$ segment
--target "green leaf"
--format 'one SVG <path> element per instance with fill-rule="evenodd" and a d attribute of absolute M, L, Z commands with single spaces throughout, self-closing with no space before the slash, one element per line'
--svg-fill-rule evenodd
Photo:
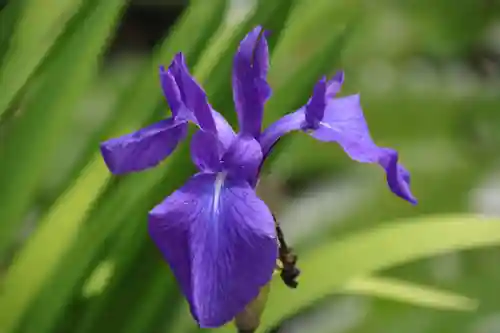
<path fill-rule="evenodd" d="M 25 4 L 23 0 L 18 1 L 9 1 L 0 11 L 0 63 L 2 63 L 3 58 L 8 49 L 11 44 L 12 39 L 11 38 L 13 34 L 24 4 Z"/>
<path fill-rule="evenodd" d="M 354 26 L 354 20 L 358 18 L 360 6 L 358 1 L 345 1 L 326 2 L 322 1 L 323 5 L 308 6 L 298 5 L 294 7 L 287 24 L 287 28 L 284 32 L 272 55 L 272 64 L 269 74 L 269 80 L 272 87 L 276 90 L 266 106 L 265 123 L 268 124 L 277 117 L 290 112 L 306 103 L 314 84 L 322 75 L 326 75 L 339 65 L 341 53 L 350 31 Z M 329 34 L 320 33 L 324 28 L 324 17 L 333 20 L 334 24 L 329 25 Z"/>
<path fill-rule="evenodd" d="M 101 295 L 108 286 L 110 278 L 115 275 L 115 267 L 114 262 L 108 260 L 104 260 L 98 265 L 86 281 L 82 289 L 82 296 L 85 298 L 90 298 Z"/>
<path fill-rule="evenodd" d="M 101 329 L 113 329 L 118 330 L 119 325 L 123 324 L 122 316 L 109 316 L 109 314 L 116 313 L 126 307 L 131 307 L 130 298 L 138 298 L 137 294 L 142 292 L 148 287 L 146 281 L 151 273 L 151 259 L 145 249 L 146 231 L 143 227 L 146 222 L 143 215 L 136 212 L 130 220 L 140 220 L 142 224 L 128 223 L 120 228 L 116 233 L 107 249 L 100 256 L 102 261 L 93 271 L 83 286 L 83 291 L 87 290 L 95 275 L 106 261 L 113 263 L 113 273 L 106 286 L 101 293 L 89 301 L 82 314 L 78 314 L 76 321 L 79 323 L 78 328 L 71 329 L 74 333 L 97 332 Z M 136 276 L 141 276 L 143 283 L 141 288 L 133 288 Z M 101 320 L 106 313 L 107 321 Z M 103 284 L 102 280 L 93 284 Z M 100 322 L 100 326 L 95 324 Z"/>
<path fill-rule="evenodd" d="M 13 329 L 30 306 L 29 318 L 24 322 L 37 328 L 37 332 L 49 332 L 64 310 L 61 306 L 71 301 L 75 286 L 79 284 L 102 251 L 105 242 L 128 216 L 127 204 L 132 196 L 132 208 L 142 207 L 138 211 L 146 213 L 150 206 L 146 192 L 157 184 L 166 171 L 160 168 L 140 175 L 132 175 L 117 186 L 107 200 L 93 210 L 84 228 L 82 224 L 88 216 L 88 211 L 110 176 L 99 153 L 95 152 L 85 171 L 52 209 L 21 251 L 5 277 L 5 286 L 9 291 L 0 296 L 0 309 L 9 308 L 0 322 L 0 329 L 7 332 Z M 203 41 L 201 37 L 207 33 L 207 25 L 213 25 L 214 14 L 218 14 L 225 7 L 225 0 L 220 0 L 217 6 L 200 1 L 191 6 L 166 43 L 167 47 L 163 47 L 159 56 L 170 56 L 181 49 L 188 55 Z M 149 79 L 140 81 L 143 85 L 132 95 L 142 100 L 152 96 L 157 102 L 162 96 L 157 80 L 152 79 L 153 68 L 149 68 L 144 74 Z M 127 100 L 136 108 L 124 110 L 136 114 L 136 118 L 141 119 L 141 113 L 149 114 L 128 95 Z M 130 127 L 138 122 L 129 113 L 117 121 L 123 126 Z M 99 2 L 100 7 L 110 6 L 114 1 Z M 152 93 L 143 89 L 152 86 Z M 92 36 L 104 36 L 94 32 Z M 121 127 L 120 132 L 129 129 Z M 90 17 L 85 24 L 89 25 Z M 89 201 L 81 200 L 82 196 Z M 157 65 L 153 71 L 157 73 Z M 175 155 L 170 158 L 175 161 Z"/>
<path fill-rule="evenodd" d="M 66 133 L 67 125 L 73 115 L 71 111 L 86 89 L 90 81 L 97 72 L 99 57 L 111 34 L 116 21 L 125 3 L 124 0 L 113 0 L 99 5 L 90 13 L 80 12 L 79 28 L 60 51 L 47 69 L 38 91 L 32 97 L 21 114 L 14 122 L 9 130 L 8 137 L 0 148 L 0 185 L 3 194 L 0 203 L 0 236 L 0 254 L 10 245 L 19 222 L 29 203 L 46 167 L 50 162 L 50 158 L 60 142 L 61 137 Z"/>
<path fill-rule="evenodd" d="M 262 319 L 262 329 L 273 327 L 285 318 L 320 299 L 325 295 L 341 289 L 343 285 L 360 276 L 369 276 L 375 272 L 419 259 L 455 251 L 500 245 L 500 220 L 466 215 L 445 216 L 435 215 L 408 219 L 395 223 L 388 224 L 353 234 L 342 239 L 321 244 L 309 252 L 301 255 L 300 267 L 302 272 L 300 288 L 295 291 L 286 288 L 281 281 L 274 280 L 267 306 Z"/>
<path fill-rule="evenodd" d="M 79 222 L 86 222 L 80 229 L 77 236 L 65 251 L 57 253 L 56 262 L 47 269 L 43 270 L 43 274 L 33 271 L 34 267 L 26 265 L 31 258 L 39 256 L 47 251 L 43 248 L 37 248 L 38 252 L 24 252 L 23 268 L 16 271 L 19 275 L 30 273 L 36 281 L 16 280 L 16 287 L 26 287 L 33 291 L 24 297 L 31 305 L 24 321 L 25 326 L 36 327 L 38 332 L 52 332 L 53 325 L 64 316 L 65 308 L 74 300 L 84 281 L 102 259 L 105 250 L 116 238 L 122 232 L 120 222 L 128 224 L 127 228 L 134 227 L 141 231 L 135 233 L 134 241 L 143 241 L 146 225 L 143 219 L 134 218 L 133 211 L 144 212 L 144 217 L 150 207 L 148 198 L 143 189 L 130 186 L 135 182 L 124 182 L 113 190 L 109 198 L 101 204 L 99 204 L 91 211 L 89 216 L 78 214 Z M 133 268 L 133 264 L 125 258 L 115 263 L 115 271 L 127 270 Z M 131 203 L 128 197 L 128 193 L 137 194 L 141 200 L 133 203 L 133 210 L 125 209 Z M 140 177 L 147 184 L 157 179 L 157 173 L 146 173 L 148 178 Z M 128 250 L 122 255 L 135 258 L 134 243 L 130 243 Z M 10 294 L 13 299 L 20 296 L 15 288 Z M 59 222 L 49 221 L 51 229 Z M 61 238 L 71 236 L 66 234 L 60 234 Z M 60 221 L 64 221 L 63 216 L 60 216 Z M 35 285 L 39 288 L 34 289 L 31 285 Z M 87 190 L 92 188 L 90 183 Z M 136 182 L 138 177 L 134 177 Z"/>
<path fill-rule="evenodd" d="M 161 259 L 154 246 L 145 234 L 145 228 L 138 228 L 147 224 L 141 216 L 142 225 L 133 225 L 137 232 L 133 233 L 129 232 L 126 238 L 120 238 L 120 244 L 114 248 L 110 258 L 115 259 L 115 273 L 104 292 L 88 303 L 90 303 L 82 312 L 82 316 L 71 322 L 79 322 L 78 328 L 70 330 L 76 333 L 117 331 L 130 333 L 137 332 L 147 332 L 153 324 L 156 326 L 173 315 L 176 303 L 180 300 L 176 286 L 167 266 Z M 139 252 L 133 248 L 140 244 Z M 124 316 L 128 320 L 123 320 Z"/>
<path fill-rule="evenodd" d="M 49 277 L 55 267 L 59 262 L 61 256 L 79 236 L 81 225 L 89 206 L 98 194 L 103 182 L 102 176 L 106 174 L 106 168 L 103 162 L 99 162 L 89 166 L 69 191 L 59 199 L 47 216 L 41 222 L 40 226 L 26 243 L 10 267 L 4 279 L 3 285 L 5 292 L 0 295 L 0 309 L 8 309 L 4 315 L 0 315 L 0 328 L 6 332 L 10 331 L 18 322 L 37 293 Z M 99 169 L 103 172 L 95 172 Z"/>
<path fill-rule="evenodd" d="M 397 279 L 385 277 L 368 276 L 366 277 L 355 278 L 349 281 L 337 290 L 331 291 L 326 290 L 320 299 L 339 293 L 345 294 L 360 295 L 371 297 L 377 297 L 383 299 L 400 302 L 411 305 L 442 310 L 465 311 L 472 311 L 477 309 L 478 305 L 477 301 L 455 293 L 427 286 L 412 283 Z M 235 331 L 233 324 L 228 324 L 222 328 L 213 331 L 230 333 Z M 286 306 L 286 301 L 283 299 L 280 307 Z M 265 327 L 261 326 L 259 331 L 265 331 Z M 282 283 L 281 279 L 277 277 L 277 283 Z M 266 306 L 266 311 L 269 311 L 268 306 Z M 314 301 L 319 301 L 319 298 Z"/>
<path fill-rule="evenodd" d="M 111 0 L 98 3 L 91 15 L 82 18 L 81 26 L 58 56 L 58 61 L 53 63 L 53 67 L 49 69 L 43 86 L 14 126 L 8 141 L 1 153 L 3 163 L 0 167 L 0 182 L 3 192 L 0 213 L 1 226 L 0 250 L 5 250 L 9 243 L 20 216 L 29 202 L 30 195 L 40 176 L 39 170 L 47 159 L 46 153 L 57 144 L 59 133 L 63 129 L 71 114 L 70 110 L 86 87 L 87 83 L 97 69 L 99 55 L 108 38 L 124 4 L 123 0 Z M 0 309 L 7 309 L 0 317 L 0 330 L 7 332 L 12 329 L 20 318 L 33 292 L 40 286 L 41 280 L 37 280 L 37 275 L 45 275 L 50 269 L 49 264 L 33 275 L 33 266 L 56 260 L 51 254 L 57 254 L 59 248 L 64 248 L 64 240 L 60 243 L 52 241 L 51 237 L 64 229 L 73 229 L 78 226 L 67 222 L 79 218 L 69 209 L 64 219 L 55 220 L 55 229 L 39 229 L 39 236 L 31 240 L 25 249 L 31 256 L 18 258 L 11 267 L 5 279 L 5 287 L 7 291 L 0 296 Z M 71 202 L 64 202 L 49 215 L 49 219 L 76 204 L 74 198 L 70 194 Z M 98 187 L 84 194 L 85 200 L 77 204 L 85 204 L 96 194 Z M 83 177 L 90 177 L 90 183 L 102 183 L 98 180 L 101 174 L 94 173 Z M 22 275 L 26 286 L 16 285 L 20 282 L 18 274 Z M 73 52 L 77 48 L 81 52 Z"/>
<path fill-rule="evenodd" d="M 65 24 L 78 10 L 83 0 L 70 0 L 66 1 L 48 0 L 23 0 L 23 6 L 21 9 L 21 15 L 15 25 L 16 27 L 3 62 L 3 65 L 0 69 L 0 118 L 16 95 L 36 68 L 41 62 L 59 35 L 63 30 Z M 43 10 L 49 8 L 51 10 Z"/>
<path fill-rule="evenodd" d="M 190 313 L 189 304 L 184 297 L 176 309 L 176 316 L 174 321 L 169 323 L 164 331 L 169 332 L 176 333 L 174 332 L 193 333 L 201 330 L 198 326 L 196 322 L 193 318 Z"/>
<path fill-rule="evenodd" d="M 126 223 L 116 230 L 116 235 L 110 239 L 111 245 L 105 250 L 103 262 L 111 261 L 114 266 L 114 273 L 103 292 L 86 306 L 76 318 L 64 319 L 69 323 L 79 322 L 78 329 L 70 329 L 76 333 L 95 332 L 108 332 L 114 330 L 125 332 L 137 332 L 148 331 L 148 327 L 153 321 L 157 325 L 162 323 L 173 314 L 178 293 L 172 276 L 157 250 L 147 235 L 146 224 L 147 226 L 146 215 L 142 210 L 135 210 Z M 84 286 L 88 288 L 88 284 L 99 269 L 102 263 L 96 267 Z M 157 192 L 158 197 L 164 196 L 164 189 L 160 187 Z M 58 331 L 68 331 L 69 327 L 58 327 Z M 85 232 L 85 238 L 91 235 Z M 91 241 L 89 237 L 84 241 Z M 39 327 L 37 324 L 32 329 Z M 101 280 L 96 284 L 102 284 Z M 124 321 L 125 316 L 128 320 Z"/>
<path fill-rule="evenodd" d="M 355 278 L 349 281 L 340 291 L 343 293 L 361 295 L 386 299 L 413 305 L 443 310 L 470 311 L 476 310 L 478 306 L 478 302 L 467 297 L 450 292 L 427 286 L 420 285 L 392 278 L 384 277 L 372 277 Z"/>
<path fill-rule="evenodd" d="M 122 332 L 125 333 L 135 333 L 152 332 L 156 331 L 158 327 L 166 322 L 173 322 L 176 318 L 174 317 L 176 309 L 182 301 L 181 296 L 175 286 L 173 276 L 166 274 L 167 270 L 164 263 L 162 261 L 161 264 L 156 266 L 156 272 L 152 276 L 137 302 L 131 305 L 132 309 L 130 317 L 127 321 L 126 326 Z M 139 276 L 135 281 L 136 285 L 139 282 L 143 283 Z M 109 332 L 109 330 L 102 330 L 103 333 Z"/>

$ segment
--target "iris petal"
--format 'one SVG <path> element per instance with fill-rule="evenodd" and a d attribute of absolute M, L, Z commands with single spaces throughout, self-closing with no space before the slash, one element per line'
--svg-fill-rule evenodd
<path fill-rule="evenodd" d="M 221 114 L 214 110 L 212 110 L 212 114 L 214 119 L 217 131 L 217 135 L 218 139 L 223 151 L 227 150 L 232 143 L 236 136 L 234 131 L 227 121 Z"/>
<path fill-rule="evenodd" d="M 252 137 L 239 135 L 233 142 L 222 158 L 222 164 L 223 168 L 236 177 L 248 180 L 253 185 L 255 185 L 257 180 L 257 172 L 263 157 L 262 151 L 259 142 Z"/>
<path fill-rule="evenodd" d="M 151 236 L 169 263 L 191 306 L 192 311 L 201 327 L 218 327 L 228 322 L 244 309 L 246 305 L 258 295 L 261 288 L 271 280 L 277 257 L 277 243 L 273 218 L 268 208 L 257 196 L 247 182 L 221 174 L 198 174 L 191 178 L 186 185 L 172 194 L 151 212 L 149 225 Z"/>
<path fill-rule="evenodd" d="M 215 133 L 216 131 L 216 127 L 212 113 L 212 109 L 208 102 L 207 97 L 203 89 L 189 72 L 182 53 L 178 53 L 175 58 L 177 74 L 178 78 L 176 80 L 184 98 L 184 103 L 186 107 L 194 113 L 199 127 L 205 131 Z"/>
<path fill-rule="evenodd" d="M 242 41 L 234 58 L 232 79 L 233 91 L 233 95 L 241 133 L 250 135 L 257 139 L 259 138 L 261 130 L 264 107 L 265 103 L 270 96 L 271 90 L 266 80 L 269 64 L 269 58 L 267 42 L 265 36 L 266 34 L 260 26 L 253 29 Z"/>
<path fill-rule="evenodd" d="M 187 124 L 181 121 L 177 121 L 172 118 L 168 118 L 139 130 L 133 133 L 109 140 L 101 143 L 100 147 L 103 158 L 110 171 L 115 174 L 122 174 L 131 172 L 135 172 L 147 169 L 157 165 L 164 159 L 170 155 L 177 146 L 185 137 L 187 133 Z"/>
<path fill-rule="evenodd" d="M 160 66 L 160 80 L 163 92 L 163 93 L 172 112 L 172 117 L 179 119 L 183 119 L 188 116 L 186 108 L 183 103 L 179 89 L 175 80 L 170 70 L 166 70 L 163 66 Z"/>
<path fill-rule="evenodd" d="M 359 95 L 352 95 L 350 96 L 329 100 L 324 117 L 318 129 L 311 132 L 312 136 L 321 141 L 338 142 L 351 159 L 364 163 L 377 163 L 385 169 L 387 176 L 387 181 L 391 190 L 397 195 L 410 202 L 415 204 L 416 200 L 411 193 L 409 186 L 410 181 L 409 174 L 402 166 L 398 164 L 398 156 L 397 152 L 391 149 L 379 147 L 375 144 L 371 136 L 361 108 Z"/>
<path fill-rule="evenodd" d="M 185 118 L 196 124 L 201 129 L 193 137 L 191 144 L 191 154 L 193 161 L 201 171 L 215 171 L 219 169 L 220 161 L 221 156 L 231 145 L 236 135 L 231 127 L 224 117 L 212 108 L 203 89 L 189 72 L 182 53 L 178 53 L 175 57 L 169 68 L 173 80 L 177 85 L 179 89 L 179 95 L 182 102 L 190 116 Z"/>
<path fill-rule="evenodd" d="M 317 128 L 321 120 L 324 116 L 327 101 L 326 100 L 327 91 L 330 85 L 340 79 L 340 76 L 336 75 L 328 83 L 324 77 L 316 83 L 313 92 L 313 94 L 305 106 L 294 112 L 283 117 L 269 126 L 262 134 L 259 140 L 261 144 L 263 153 L 265 159 L 276 142 L 284 135 L 292 131 L 306 129 Z"/>
<path fill-rule="evenodd" d="M 343 84 L 344 80 L 344 73 L 343 71 L 339 71 L 328 81 L 327 85 L 326 96 L 327 98 L 331 98 L 335 97 L 338 92 L 340 92 L 342 84 Z"/>
<path fill-rule="evenodd" d="M 299 109 L 299 110 L 284 116 L 270 125 L 261 135 L 260 142 L 263 154 L 265 159 L 268 155 L 273 147 L 281 137 L 288 133 L 293 131 L 302 129 L 306 125 L 304 108 Z"/>
<path fill-rule="evenodd" d="M 149 233 L 153 241 L 159 249 L 162 255 L 169 265 L 178 283 L 190 306 L 191 313 L 196 320 L 198 318 L 192 302 L 191 273 L 191 256 L 189 248 L 190 237 L 190 224 L 192 220 L 196 218 L 196 212 L 189 209 L 195 207 L 197 198 L 195 192 L 189 190 L 188 184 L 183 188 L 175 192 L 150 211 L 148 225 Z M 182 191 L 186 188 L 188 191 Z"/>
<path fill-rule="evenodd" d="M 221 167 L 220 158 L 219 152 L 222 151 L 222 147 L 219 146 L 218 137 L 214 134 L 200 130 L 195 132 L 191 139 L 190 148 L 192 161 L 200 171 L 205 172 L 215 172 L 219 171 Z M 218 147 L 218 149 L 211 149 L 211 147 Z"/>
<path fill-rule="evenodd" d="M 308 125 L 312 128 L 316 128 L 323 117 L 326 105 L 326 95 L 327 85 L 326 78 L 323 78 L 316 83 L 313 94 L 305 108 L 305 118 Z"/>
<path fill-rule="evenodd" d="M 217 134 L 206 132 L 202 130 L 197 131 L 193 136 L 190 143 L 192 161 L 197 166 L 200 171 L 211 172 L 215 172 L 219 170 L 221 166 L 221 162 L 222 154 L 228 150 L 234 142 L 236 135 L 223 116 L 213 110 L 212 111 L 217 130 Z M 211 147 L 217 147 L 217 149 L 211 149 Z"/>

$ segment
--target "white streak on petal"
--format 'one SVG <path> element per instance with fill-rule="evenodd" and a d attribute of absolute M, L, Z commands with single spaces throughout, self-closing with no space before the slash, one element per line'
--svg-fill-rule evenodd
<path fill-rule="evenodd" d="M 212 205 L 212 211 L 214 214 L 218 214 L 220 197 L 221 195 L 221 191 L 225 181 L 227 174 L 226 172 L 222 172 L 217 174 L 216 179 L 214 185 L 214 193 Z"/>

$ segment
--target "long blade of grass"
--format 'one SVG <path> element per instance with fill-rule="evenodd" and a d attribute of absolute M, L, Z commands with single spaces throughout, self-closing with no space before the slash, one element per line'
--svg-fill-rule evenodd
<path fill-rule="evenodd" d="M 0 254 L 11 244 L 13 234 L 28 206 L 36 188 L 50 159 L 61 138 L 66 132 L 66 125 L 71 120 L 72 110 L 75 104 L 85 91 L 92 78 L 97 72 L 99 58 L 125 2 L 114 0 L 98 6 L 90 13 L 82 12 L 79 27 L 60 51 L 47 69 L 39 88 L 10 129 L 8 136 L 0 147 L 0 185 L 3 193 L 0 206 Z"/>
<path fill-rule="evenodd" d="M 455 293 L 427 286 L 420 285 L 397 279 L 385 277 L 377 277 L 372 276 L 352 279 L 346 285 L 342 287 L 341 292 L 351 294 L 361 295 L 386 299 L 412 305 L 442 310 L 463 311 L 472 311 L 477 309 L 478 305 L 478 301 L 469 298 Z"/>
<path fill-rule="evenodd" d="M 6 3 L 5 7 L 0 10 L 0 64 L 11 43 L 13 34 L 24 4 L 24 0 L 18 1 L 11 1 Z"/>
<path fill-rule="evenodd" d="M 112 0 L 99 3 L 90 16 L 82 18 L 82 25 L 61 53 L 59 62 L 54 62 L 54 66 L 47 77 L 46 85 L 40 91 L 40 95 L 21 118 L 14 133 L 12 144 L 7 146 L 4 156 L 6 162 L 1 168 L 0 182 L 7 197 L 3 197 L 0 216 L 2 222 L 0 244 L 5 250 L 17 221 L 16 217 L 28 201 L 22 190 L 28 190 L 31 184 L 37 181 L 31 174 L 35 173 L 34 166 L 44 158 L 44 144 L 53 145 L 58 139 L 57 131 L 64 127 L 69 111 L 85 88 L 88 81 L 95 72 L 100 54 L 125 3 L 121 0 Z M 0 318 L 0 331 L 9 332 L 16 325 L 33 294 L 43 281 L 36 278 L 36 274 L 44 275 L 51 266 L 47 266 L 36 272 L 34 276 L 23 270 L 22 261 L 13 264 L 5 279 L 5 292 L 0 295 L 0 309 L 4 309 Z M 28 267 L 35 263 L 45 263 L 38 259 L 55 260 L 51 255 L 58 251 L 56 242 L 52 242 L 48 239 L 60 230 L 58 227 L 73 228 L 76 224 L 68 224 L 68 218 L 57 220 L 60 222 L 52 231 L 41 229 L 39 235 L 25 248 L 28 252 L 37 253 L 34 257 L 28 256 L 24 264 Z M 60 209 L 67 209 L 76 205 L 74 200 L 73 204 L 65 202 L 50 214 L 61 214 Z M 102 183 L 98 180 L 101 174 L 89 173 L 82 178 L 90 177 L 91 182 Z M 85 193 L 86 203 L 96 192 Z M 18 280 L 17 273 L 24 277 Z M 25 283 L 28 275 L 30 283 Z M 24 281 L 25 285 L 15 285 Z M 46 250 L 39 252 L 40 247 Z M 71 211 L 65 215 L 72 215 Z M 18 204 L 17 199 L 23 202 Z"/>
<path fill-rule="evenodd" d="M 18 92 L 26 82 L 29 77 L 44 58 L 52 45 L 63 30 L 64 26 L 69 19 L 78 12 L 83 0 L 72 0 L 66 1 L 48 0 L 22 0 L 23 4 L 19 18 L 15 25 L 16 27 L 0 70 L 0 118 Z"/>
<path fill-rule="evenodd" d="M 278 87 L 266 106 L 264 123 L 268 124 L 284 114 L 290 112 L 304 104 L 310 95 L 314 84 L 321 76 L 329 73 L 340 65 L 340 56 L 345 44 L 348 40 L 350 30 L 354 28 L 360 12 L 360 6 L 359 1 L 346 1 L 323 2 L 310 6 L 300 2 L 293 9 L 287 22 L 286 29 L 277 44 L 271 60 L 272 64 L 269 74 L 269 79 L 272 87 Z M 326 26 L 328 26 L 328 34 L 319 34 Z M 333 23 L 325 24 L 325 17 Z"/>
<path fill-rule="evenodd" d="M 269 301 L 263 316 L 263 328 L 271 328 L 283 319 L 318 300 L 326 294 L 339 290 L 350 281 L 360 276 L 368 276 L 380 270 L 419 259 L 455 251 L 500 245 L 500 223 L 499 219 L 484 218 L 473 216 L 439 216 L 413 218 L 359 232 L 336 241 L 325 242 L 302 256 L 301 261 L 301 289 L 296 292 L 292 292 L 279 281 L 273 281 Z M 286 306 L 282 301 L 286 298 Z"/>
<path fill-rule="evenodd" d="M 340 293 L 345 294 L 373 297 L 399 302 L 410 305 L 435 309 L 440 310 L 463 311 L 473 311 L 477 309 L 478 305 L 477 301 L 461 295 L 452 292 L 393 278 L 373 276 L 353 278 L 336 291 L 326 291 L 321 297 L 315 300 L 318 302 L 329 296 Z M 235 328 L 231 323 L 216 331 L 219 332 L 234 332 Z M 260 327 L 261 332 L 266 331 L 264 327 Z"/>

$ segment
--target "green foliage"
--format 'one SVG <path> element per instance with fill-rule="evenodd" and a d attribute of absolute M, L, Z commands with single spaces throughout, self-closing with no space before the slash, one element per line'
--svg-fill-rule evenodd
<path fill-rule="evenodd" d="M 279 282 L 272 285 L 273 293 L 269 300 L 269 310 L 264 315 L 263 320 L 266 326 L 271 327 L 281 319 L 292 314 L 336 288 L 340 288 L 351 280 L 361 276 L 368 276 L 383 269 L 396 265 L 425 257 L 458 250 L 498 245 L 500 241 L 500 233 L 495 229 L 500 228 L 498 219 L 482 219 L 474 217 L 456 216 L 430 216 L 426 218 L 418 218 L 409 221 L 405 220 L 395 224 L 386 225 L 352 235 L 334 242 L 326 243 L 316 247 L 309 253 L 305 253 L 301 266 L 304 271 L 302 279 L 307 286 L 302 293 L 291 293 Z M 452 233 L 453 237 L 445 238 L 441 236 Z M 279 304 L 286 298 L 286 306 Z M 324 263 L 327 257 L 329 262 Z M 335 270 L 330 269 L 335 266 Z"/>
<path fill-rule="evenodd" d="M 500 221 L 455 213 L 467 211 L 464 203 L 473 187 L 496 163 L 491 153 L 499 146 L 496 134 L 498 99 L 483 91 L 499 88 L 486 81 L 480 81 L 480 89 L 469 89 L 466 97 L 457 98 L 442 82 L 425 82 L 434 88 L 422 93 L 396 83 L 409 81 L 405 65 L 411 52 L 446 59 L 447 54 L 463 58 L 498 15 L 493 9 L 481 20 L 483 9 L 474 0 L 449 12 L 449 0 L 439 0 L 435 7 L 411 0 L 405 5 L 382 0 L 376 9 L 362 1 L 257 0 L 254 9 L 236 22 L 228 0 L 192 0 L 165 37 L 123 88 L 112 85 L 118 97 L 101 122 L 88 131 L 75 159 L 50 194 L 43 186 L 66 143 L 73 152 L 77 142 L 71 129 L 79 125 L 76 116 L 84 101 L 96 99 L 90 91 L 93 84 L 102 81 L 108 62 L 102 59 L 129 4 L 126 0 L 77 0 L 63 1 L 21 0 L 9 2 L 0 12 L 0 255 L 6 266 L 1 273 L 0 333 L 104 333 L 193 332 L 197 330 L 170 271 L 148 237 L 146 227 L 147 211 L 184 182 L 193 172 L 187 143 L 153 171 L 113 178 L 104 165 L 98 147 L 100 141 L 134 130 L 165 116 L 167 107 L 158 84 L 157 65 L 169 63 L 174 54 L 182 50 L 192 71 L 205 88 L 213 106 L 235 124 L 230 81 L 232 58 L 240 39 L 257 23 L 270 30 L 271 69 L 269 79 L 274 93 L 266 107 L 265 125 L 305 104 L 316 79 L 345 66 L 348 77 L 347 89 L 362 87 L 367 117 L 378 142 L 397 147 L 410 170 L 421 207 L 413 208 L 382 192 L 383 181 L 377 178 L 377 185 L 356 173 L 363 182 L 364 199 L 335 222 L 347 222 L 341 227 L 329 227 L 332 218 L 327 214 L 301 223 L 321 223 L 328 232 L 314 232 L 300 243 L 301 286 L 292 292 L 277 278 L 272 281 L 270 297 L 262 319 L 261 331 L 266 331 L 338 293 L 371 296 L 436 310 L 475 311 L 483 296 L 461 285 L 430 287 L 435 281 L 423 278 L 424 266 L 412 262 L 455 251 L 500 246 Z M 346 179 L 347 160 L 338 151 L 297 136 L 276 150 L 266 166 L 272 175 L 263 179 L 284 183 L 298 180 L 310 187 L 323 176 Z M 412 18 L 413 31 L 420 31 L 419 38 L 405 50 L 377 52 L 375 44 L 391 39 L 371 41 L 370 26 L 385 11 Z M 373 57 L 395 68 L 396 82 L 386 96 L 376 92 L 391 75 L 363 79 L 364 67 Z M 34 212 L 38 212 L 33 230 L 20 243 L 17 238 Z M 285 190 L 264 194 L 277 202 L 290 200 Z M 395 278 L 394 266 L 412 267 L 412 273 Z M 372 225 L 400 217 L 410 217 L 393 224 Z M 487 124 L 487 131 L 477 140 L 477 127 Z M 446 290 L 456 288 L 474 300 Z M 213 331 L 234 331 L 232 324 Z M 491 271 L 492 279 L 500 277 L 500 271 Z M 40 205 L 40 198 L 47 198 L 48 205 Z M 439 326 L 428 333 L 445 331 Z M 461 25 L 474 12 L 475 18 Z M 437 34 L 425 34 L 430 29 Z"/>

